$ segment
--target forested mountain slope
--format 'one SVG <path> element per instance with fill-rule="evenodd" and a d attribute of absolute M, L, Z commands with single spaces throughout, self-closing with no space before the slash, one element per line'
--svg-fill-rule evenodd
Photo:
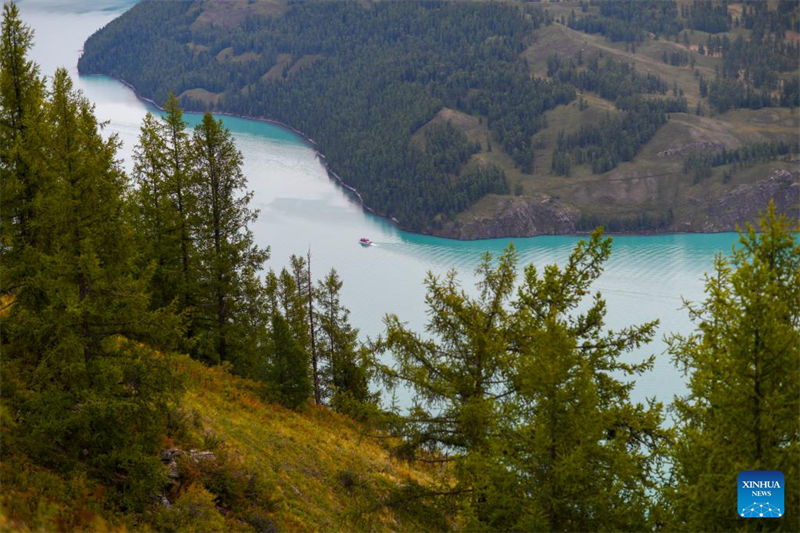
<path fill-rule="evenodd" d="M 799 100 L 797 27 L 800 11 L 796 3 L 651 1 L 647 2 L 472 3 L 362 2 L 298 3 L 276 0 L 223 3 L 213 1 L 143 2 L 89 38 L 78 67 L 83 74 L 109 74 L 133 85 L 141 96 L 162 104 L 172 90 L 187 109 L 220 111 L 281 121 L 313 138 L 332 171 L 360 192 L 367 206 L 410 230 L 464 238 L 584 231 L 599 223 L 615 231 L 711 231 L 728 229 L 752 217 L 773 197 L 780 211 L 795 213 L 800 204 L 796 156 Z"/>

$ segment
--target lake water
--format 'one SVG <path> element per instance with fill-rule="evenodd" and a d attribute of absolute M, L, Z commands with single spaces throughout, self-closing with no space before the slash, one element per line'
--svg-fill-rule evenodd
<path fill-rule="evenodd" d="M 474 271 L 484 250 L 498 254 L 512 239 L 500 239 L 464 242 L 402 232 L 383 219 L 365 213 L 362 208 L 328 177 L 314 150 L 290 132 L 266 123 L 227 117 L 223 118 L 244 156 L 244 171 L 255 194 L 253 204 L 261 213 L 253 229 L 258 245 L 271 247 L 272 257 L 267 265 L 277 270 L 288 263 L 289 256 L 311 250 L 314 276 L 321 277 L 333 266 L 344 280 L 343 301 L 350 309 L 352 322 L 364 336 L 374 337 L 382 331 L 382 317 L 391 311 L 419 332 L 426 322 L 423 281 L 428 270 L 441 275 L 451 268 L 458 269 L 465 288 L 472 288 Z M 607 326 L 614 329 L 659 318 L 660 324 L 655 341 L 629 357 L 633 361 L 651 353 L 657 356 L 655 370 L 636 381 L 635 399 L 653 396 L 666 403 L 685 390 L 683 379 L 665 354 L 663 336 L 671 332 L 687 333 L 692 329 L 685 310 L 681 310 L 682 298 L 697 302 L 703 298 L 703 274 L 712 267 L 715 252 L 729 252 L 736 239 L 735 233 L 614 237 L 613 253 L 594 289 L 601 291 L 608 303 Z M 19 4 L 23 20 L 35 30 L 33 57 L 49 77 L 59 65 L 69 69 L 77 85 L 94 104 L 100 120 L 108 121 L 107 132 L 117 134 L 122 143 L 121 155 L 125 169 L 131 169 L 130 154 L 146 111 L 157 111 L 140 102 L 128 87 L 105 77 L 78 77 L 76 64 L 85 39 L 134 3 L 120 0 L 61 1 L 57 0 L 22 0 Z M 580 237 L 546 236 L 513 240 L 523 264 L 562 263 Z M 365 249 L 356 242 L 364 235 L 377 244 Z M 191 123 L 199 121 L 198 115 L 186 115 Z"/>

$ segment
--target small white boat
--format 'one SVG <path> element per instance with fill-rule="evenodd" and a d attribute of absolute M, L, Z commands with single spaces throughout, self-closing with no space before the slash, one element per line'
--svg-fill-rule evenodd
<path fill-rule="evenodd" d="M 365 237 L 361 237 L 359 240 L 359 243 L 363 246 L 367 247 L 372 245 L 373 243 L 369 239 Z"/>

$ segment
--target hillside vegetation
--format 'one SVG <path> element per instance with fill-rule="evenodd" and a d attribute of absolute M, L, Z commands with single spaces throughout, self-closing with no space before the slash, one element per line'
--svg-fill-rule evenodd
<path fill-rule="evenodd" d="M 166 485 L 164 497 L 138 514 L 110 509 L 104 499 L 107 488 L 90 480 L 79 470 L 68 476 L 33 463 L 22 450 L 5 447 L 2 466 L 3 493 L 0 497 L 0 530 L 27 531 L 129 530 L 232 531 L 298 531 L 321 530 L 354 531 L 408 531 L 449 529 L 454 525 L 419 501 L 412 507 L 401 504 L 409 486 L 429 486 L 445 474 L 441 469 L 420 467 L 390 456 L 392 443 L 367 426 L 325 408 L 309 406 L 297 412 L 265 401 L 262 384 L 233 376 L 221 367 L 211 368 L 183 356 L 171 356 L 169 361 L 176 369 L 184 391 L 176 400 L 160 443 L 162 453 L 177 449 L 188 453 L 176 456 L 177 467 Z"/>
<path fill-rule="evenodd" d="M 142 2 L 88 39 L 78 67 L 82 73 L 108 74 L 131 83 L 142 96 L 161 104 L 172 90 L 188 109 L 221 111 L 280 120 L 314 138 L 331 169 L 359 191 L 367 206 L 410 230 L 462 238 L 588 231 L 600 222 L 613 231 L 720 231 L 749 220 L 773 198 L 780 211 L 795 215 L 800 207 L 797 167 L 800 91 L 797 32 L 800 9 L 794 2 L 567 1 L 550 3 L 410 2 L 233 3 L 228 11 L 211 2 Z M 747 159 L 710 165 L 703 154 L 768 144 L 774 148 Z M 416 142 L 426 135 L 439 135 L 435 143 Z M 725 216 L 708 218 L 707 212 L 724 212 Z"/>

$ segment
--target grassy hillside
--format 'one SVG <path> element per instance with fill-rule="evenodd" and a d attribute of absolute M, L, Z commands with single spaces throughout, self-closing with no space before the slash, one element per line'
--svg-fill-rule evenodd
<path fill-rule="evenodd" d="M 449 523 L 422 502 L 402 503 L 404 491 L 413 486 L 430 484 L 437 472 L 421 470 L 391 457 L 385 439 L 376 438 L 367 427 L 325 408 L 306 407 L 298 413 L 264 401 L 259 384 L 233 376 L 220 367 L 209 367 L 183 356 L 173 359 L 186 387 L 169 427 L 165 428 L 163 448 L 212 452 L 213 457 L 200 453 L 178 455 L 178 476 L 165 483 L 164 499 L 141 514 L 109 512 L 104 489 L 79 472 L 67 478 L 29 462 L 22 452 L 3 450 L 0 525 L 1 531 L 104 530 L 260 531 L 435 530 L 447 528 Z M 165 474 L 171 468 L 165 461 Z"/>
<path fill-rule="evenodd" d="M 698 45 L 706 42 L 710 34 L 699 30 L 684 30 L 672 40 L 651 36 L 633 48 L 627 42 L 613 42 L 599 34 L 591 34 L 571 29 L 558 21 L 574 12 L 581 13 L 582 2 L 565 1 L 546 5 L 555 22 L 537 31 L 535 41 L 522 53 L 535 77 L 547 77 L 547 60 L 554 52 L 567 59 L 583 60 L 594 55 L 613 58 L 633 65 L 640 74 L 651 73 L 670 83 L 685 96 L 689 112 L 671 114 L 669 120 L 630 162 L 626 162 L 605 173 L 593 174 L 588 165 L 575 166 L 569 176 L 559 176 L 551 170 L 553 147 L 560 132 L 574 133 L 583 125 L 597 123 L 605 114 L 619 114 L 613 102 L 587 91 L 580 94 L 579 99 L 546 112 L 547 126 L 531 137 L 536 155 L 533 173 L 522 173 L 497 141 L 491 143 L 492 151 L 484 150 L 472 157 L 491 161 L 504 170 L 511 183 L 510 190 L 534 202 L 547 198 L 577 208 L 584 219 L 606 224 L 647 213 L 667 213 L 671 208 L 673 221 L 658 230 L 679 231 L 699 231 L 710 201 L 719 198 L 743 185 L 752 185 L 769 178 L 777 171 L 800 172 L 797 154 L 773 161 L 757 162 L 744 168 L 728 165 L 715 168 L 710 177 L 699 181 L 684 171 L 684 159 L 691 153 L 735 148 L 759 143 L 796 140 L 800 131 L 800 113 L 797 108 L 738 109 L 722 113 L 714 113 L 707 97 L 701 97 L 698 78 L 712 79 L 722 64 L 722 57 L 697 54 Z M 487 198 L 459 214 L 456 220 L 462 224 L 478 219 L 486 221 L 505 213 L 497 211 L 499 205 L 516 205 Z M 694 65 L 673 66 L 662 61 L 663 53 L 688 52 L 694 60 Z M 716 37 L 749 37 L 749 30 L 737 28 Z M 800 199 L 794 194 L 787 212 L 796 216 L 800 209 Z M 799 69 L 781 75 L 786 79 L 800 75 Z M 729 5 L 731 13 L 741 12 L 742 4 Z M 590 5 L 586 14 L 596 13 L 597 9 Z M 721 224 L 713 230 L 733 229 Z"/>

